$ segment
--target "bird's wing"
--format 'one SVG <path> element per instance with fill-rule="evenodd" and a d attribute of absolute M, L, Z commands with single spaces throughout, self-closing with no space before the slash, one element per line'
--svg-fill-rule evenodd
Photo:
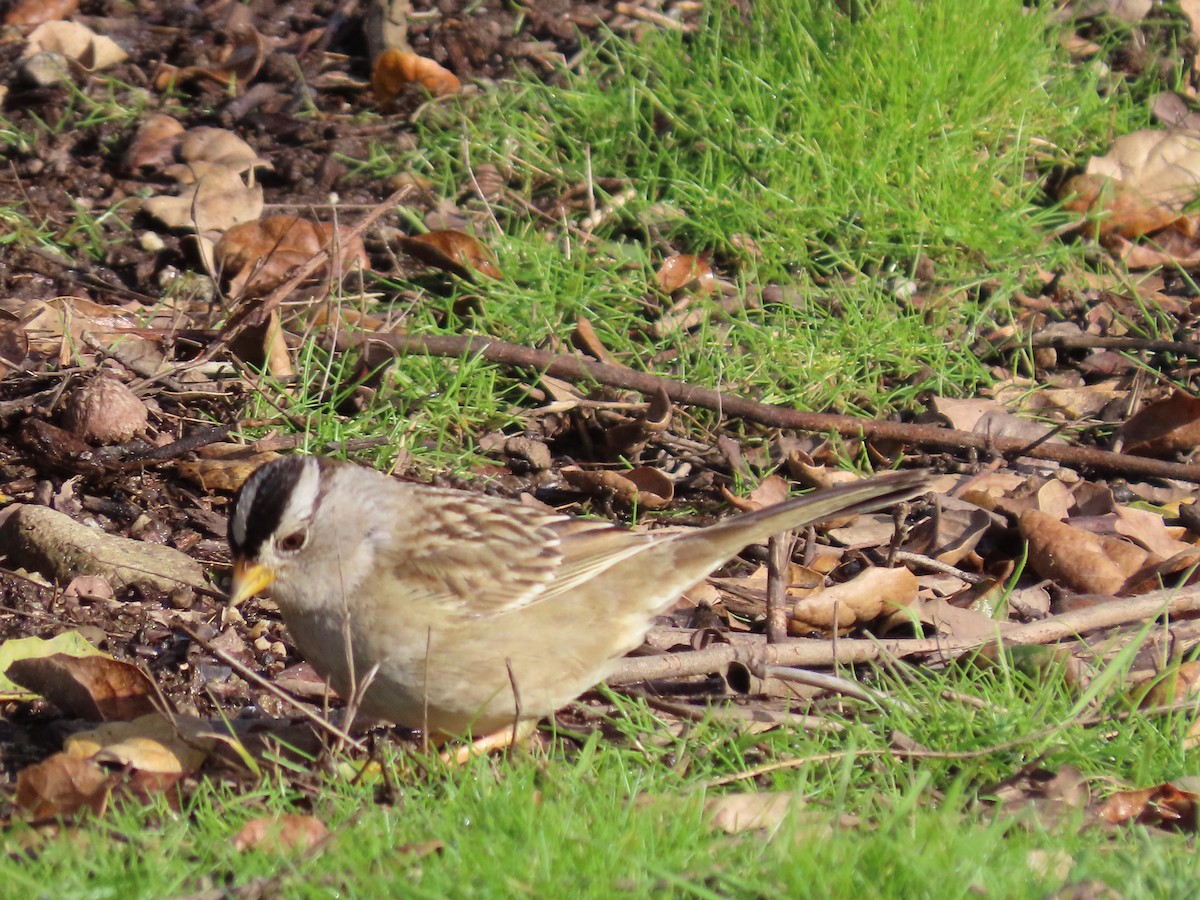
<path fill-rule="evenodd" d="M 409 601 L 437 603 L 465 618 L 494 615 L 527 606 L 570 590 L 599 570 L 639 549 L 639 536 L 607 523 L 577 519 L 486 496 L 465 496 L 456 491 L 425 487 L 418 491 L 408 490 L 395 514 L 409 521 L 418 539 L 405 546 L 390 548 L 391 563 L 406 586 Z"/>

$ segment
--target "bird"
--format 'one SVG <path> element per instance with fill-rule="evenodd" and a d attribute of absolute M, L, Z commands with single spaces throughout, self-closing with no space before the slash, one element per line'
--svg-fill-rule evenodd
<path fill-rule="evenodd" d="M 472 492 L 400 481 L 371 468 L 318 456 L 289 455 L 254 470 L 236 495 L 227 533 L 234 565 L 229 599 L 234 606 L 268 589 L 300 653 L 343 698 L 355 697 L 362 713 L 442 740 L 527 730 L 605 679 L 622 656 L 639 646 L 657 614 L 743 548 L 778 533 L 835 517 L 873 511 L 923 493 L 930 477 L 924 471 L 904 471 L 825 489 L 691 530 L 643 532 Z"/>

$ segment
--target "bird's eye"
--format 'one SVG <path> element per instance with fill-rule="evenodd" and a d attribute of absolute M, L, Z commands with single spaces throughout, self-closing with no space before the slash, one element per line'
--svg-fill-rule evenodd
<path fill-rule="evenodd" d="M 284 536 L 277 541 L 277 546 L 280 551 L 290 553 L 296 552 L 303 548 L 307 541 L 307 532 L 303 530 L 299 530 Z"/>

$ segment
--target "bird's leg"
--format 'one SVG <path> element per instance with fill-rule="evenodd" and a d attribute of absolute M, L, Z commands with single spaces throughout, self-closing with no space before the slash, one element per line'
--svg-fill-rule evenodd
<path fill-rule="evenodd" d="M 532 734 L 536 728 L 537 720 L 528 719 L 520 721 L 457 747 L 443 750 L 441 758 L 444 762 L 456 765 L 463 765 L 474 756 L 482 755 L 511 746 Z"/>

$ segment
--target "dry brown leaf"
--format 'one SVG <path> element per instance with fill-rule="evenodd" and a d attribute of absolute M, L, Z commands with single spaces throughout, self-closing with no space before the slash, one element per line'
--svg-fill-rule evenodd
<path fill-rule="evenodd" d="M 744 498 L 732 493 L 722 485 L 722 493 L 726 500 L 737 509 L 747 512 L 761 509 L 775 505 L 788 499 L 790 494 L 789 484 L 780 476 L 772 474 L 763 479 L 751 492 L 749 496 Z"/>
<path fill-rule="evenodd" d="M 1181 391 L 1175 391 L 1171 396 L 1148 404 L 1131 417 L 1119 430 L 1119 436 L 1124 445 L 1124 452 L 1144 456 L 1168 456 L 1180 452 L 1190 451 L 1200 444 L 1200 400 Z"/>
<path fill-rule="evenodd" d="M 797 602 L 793 609 L 789 623 L 789 633 L 804 634 L 814 630 L 831 631 L 836 627 L 841 632 L 869 623 L 898 608 L 908 607 L 916 600 L 919 586 L 915 575 L 906 568 L 888 568 L 877 567 L 866 569 L 848 582 L 833 586 Z"/>
<path fill-rule="evenodd" d="M 1179 211 L 1161 203 L 1154 202 L 1134 188 L 1106 176 L 1085 174 L 1075 176 L 1066 182 L 1060 194 L 1065 201 L 1062 207 L 1086 217 L 1088 229 L 1094 229 L 1099 238 L 1106 240 L 1114 237 L 1129 240 L 1178 225 L 1187 229 L 1186 219 Z"/>
<path fill-rule="evenodd" d="M 618 472 L 611 470 L 586 470 L 575 467 L 565 467 L 560 471 L 567 483 L 576 488 L 596 496 L 611 496 L 614 502 L 626 506 L 635 506 L 650 510 L 666 508 L 673 496 L 673 483 L 662 471 L 651 467 L 641 467 Z"/>
<path fill-rule="evenodd" d="M 1194 549 L 1192 544 L 1173 538 L 1161 514 L 1152 511 L 1125 506 L 1119 506 L 1114 509 L 1112 530 L 1115 534 L 1121 535 L 1135 542 L 1161 559 L 1167 559 L 1179 553 Z"/>
<path fill-rule="evenodd" d="M 101 655 L 79 657 L 58 653 L 46 657 L 22 659 L 12 663 L 5 674 L 10 679 L 25 688 L 47 699 L 68 716 L 93 721 L 127 721 L 152 712 L 156 695 L 153 684 L 136 666 Z"/>
<path fill-rule="evenodd" d="M 164 169 L 174 161 L 185 132 L 184 126 L 175 118 L 164 114 L 154 114 L 145 119 L 138 129 L 126 150 L 122 160 L 126 170 L 135 173 L 141 169 L 157 171 Z"/>
<path fill-rule="evenodd" d="M 911 531 L 903 549 L 935 558 L 950 565 L 957 565 L 973 553 L 980 540 L 996 523 L 993 515 L 972 503 L 947 496 L 941 496 L 937 499 L 939 514 L 922 520 Z"/>
<path fill-rule="evenodd" d="M 243 852 L 253 849 L 272 854 L 295 853 L 306 853 L 329 836 L 329 830 L 321 821 L 310 815 L 288 814 L 275 817 L 256 818 L 247 822 L 233 839 L 233 846 L 236 851 Z"/>
<path fill-rule="evenodd" d="M 1149 200 L 1178 210 L 1195 198 L 1200 187 L 1200 135 L 1178 130 L 1144 129 L 1118 137 L 1105 155 L 1088 160 L 1087 173 L 1115 179 L 1128 188 L 1135 190 Z"/>
<path fill-rule="evenodd" d="M 475 238 L 461 231 L 449 229 L 432 231 L 415 237 L 401 236 L 399 242 L 402 249 L 412 257 L 429 266 L 451 272 L 460 277 L 470 279 L 473 270 L 488 277 L 499 279 L 503 277 L 491 252 Z"/>
<path fill-rule="evenodd" d="M 236 134 L 226 129 L 211 127 L 197 127 L 187 131 L 179 146 L 178 154 L 181 160 L 188 164 L 208 163 L 240 174 L 258 168 L 273 168 L 268 160 L 260 158 L 251 146 Z M 168 173 L 180 180 L 188 178 L 185 167 L 178 171 Z"/>
<path fill-rule="evenodd" d="M 22 58 L 28 58 L 43 52 L 55 53 L 74 61 L 88 71 L 94 71 L 122 62 L 129 57 L 111 38 L 98 35 L 85 25 L 72 21 L 48 21 L 40 25 L 28 36 L 27 43 L 22 52 Z"/>
<path fill-rule="evenodd" d="M 65 365 L 80 344 L 86 343 L 84 335 L 90 335 L 102 344 L 127 336 L 128 331 L 137 327 L 139 322 L 134 313 L 121 306 L 102 304 L 79 297 L 65 296 L 44 300 L 0 299 L 0 308 L 15 315 L 21 322 L 31 352 L 47 358 L 59 358 Z"/>
<path fill-rule="evenodd" d="M 122 382 L 112 373 L 102 371 L 71 391 L 65 400 L 64 423 L 69 430 L 85 441 L 104 445 L 129 441 L 146 430 L 148 423 L 148 410 L 145 404 Z"/>
<path fill-rule="evenodd" d="M 671 294 L 684 290 L 701 296 L 710 294 L 716 289 L 716 281 L 711 266 L 703 258 L 688 254 L 677 254 L 664 260 L 656 274 L 656 284 L 664 293 Z"/>
<path fill-rule="evenodd" d="M 919 601 L 908 610 L 899 610 L 888 619 L 888 625 L 900 626 L 912 621 L 911 613 L 915 613 L 917 620 L 935 628 L 939 634 L 961 640 L 993 640 L 1014 627 L 1012 623 L 994 618 L 976 609 L 952 605 L 942 598 Z"/>
<path fill-rule="evenodd" d="M 186 775 L 197 772 L 216 744 L 216 739 L 211 733 L 211 724 L 202 719 L 177 715 L 167 716 L 158 711 L 127 721 L 110 722 L 95 729 L 71 735 L 65 743 L 64 752 L 78 758 L 113 764 L 149 773 Z"/>
<path fill-rule="evenodd" d="M 171 229 L 193 229 L 200 232 L 224 231 L 238 224 L 259 218 L 263 208 L 263 192 L 261 186 L 248 187 L 236 172 L 222 167 L 216 167 L 178 196 L 156 196 L 143 201 L 143 210 Z"/>
<path fill-rule="evenodd" d="M 329 223 L 319 223 L 289 215 L 276 215 L 236 225 L 228 230 L 217 243 L 215 253 L 216 264 L 223 277 L 229 279 L 229 293 L 235 297 L 264 295 L 287 280 L 293 270 L 309 261 L 330 244 L 330 258 L 337 260 L 336 265 L 327 263 L 313 274 L 313 279 L 323 278 L 333 271 L 344 273 L 355 267 L 369 268 L 369 262 L 361 237 L 345 237 L 349 229 Z"/>
<path fill-rule="evenodd" d="M 198 453 L 199 459 L 192 461 L 182 460 L 175 463 L 176 469 L 185 477 L 194 482 L 207 492 L 235 492 L 254 470 L 280 456 L 276 451 L 262 451 L 251 445 L 227 443 L 217 443 L 202 448 Z"/>
<path fill-rule="evenodd" d="M 392 48 L 384 50 L 374 62 L 372 77 L 372 87 L 381 106 L 387 107 L 408 84 L 421 84 L 433 96 L 444 96 L 457 93 L 461 90 L 461 83 L 455 75 L 433 60 L 405 51 Z"/>
<path fill-rule="evenodd" d="M 785 466 L 790 477 L 807 487 L 822 489 L 857 481 L 858 477 L 853 472 L 824 465 L 818 465 L 809 455 L 798 450 L 792 450 L 785 459 Z"/>
<path fill-rule="evenodd" d="M 1020 534 L 1029 544 L 1029 563 L 1039 575 L 1075 592 L 1115 595 L 1125 582 L 1126 575 L 1109 557 L 1100 538 L 1086 531 L 1074 527 L 1038 510 L 1028 510 L 1021 515 L 1019 522 Z"/>
<path fill-rule="evenodd" d="M 1097 812 L 1100 817 L 1111 824 L 1137 823 L 1143 825 L 1171 826 L 1193 832 L 1197 829 L 1197 794 L 1191 791 L 1182 790 L 1170 783 L 1164 783 L 1154 787 L 1116 792 L 1101 805 Z"/>
<path fill-rule="evenodd" d="M 1169 706 L 1200 693 L 1200 661 L 1190 661 L 1171 666 L 1167 670 L 1144 679 L 1130 689 L 1130 694 L 1137 700 L 1139 707 L 1144 709 L 1162 706 Z"/>
<path fill-rule="evenodd" d="M 65 19 L 74 14 L 79 6 L 79 0 L 17 0 L 4 17 L 4 24 L 17 27 L 35 25 L 50 21 Z"/>
<path fill-rule="evenodd" d="M 87 808 L 98 815 L 103 814 L 113 782 L 112 777 L 94 761 L 77 759 L 60 752 L 41 763 L 26 767 L 18 773 L 15 802 L 29 820 L 39 821 L 68 816 Z"/>
<path fill-rule="evenodd" d="M 36 694 L 21 687 L 6 677 L 5 673 L 9 666 L 18 660 L 40 658 L 62 653 L 77 657 L 97 655 L 101 655 L 101 651 L 96 648 L 78 631 L 67 631 L 48 639 L 33 637 L 10 639 L 0 643 L 0 700 L 31 700 Z"/>
<path fill-rule="evenodd" d="M 12 371 L 22 368 L 28 356 L 30 348 L 29 336 L 21 319 L 7 310 L 0 310 L 0 378 Z"/>
<path fill-rule="evenodd" d="M 1167 228 L 1145 235 L 1142 243 L 1135 243 L 1119 235 L 1113 235 L 1105 240 L 1105 247 L 1131 269 L 1144 269 L 1162 266 L 1175 267 L 1188 267 L 1200 265 L 1200 217 L 1187 216 L 1190 231 L 1184 232 L 1174 228 Z"/>
<path fill-rule="evenodd" d="M 706 798 L 705 803 L 705 812 L 709 826 L 730 834 L 738 834 L 750 831 L 774 831 L 781 825 L 790 812 L 804 805 L 803 798 L 796 794 L 783 792 L 761 792 L 757 793 L 735 793 Z"/>

